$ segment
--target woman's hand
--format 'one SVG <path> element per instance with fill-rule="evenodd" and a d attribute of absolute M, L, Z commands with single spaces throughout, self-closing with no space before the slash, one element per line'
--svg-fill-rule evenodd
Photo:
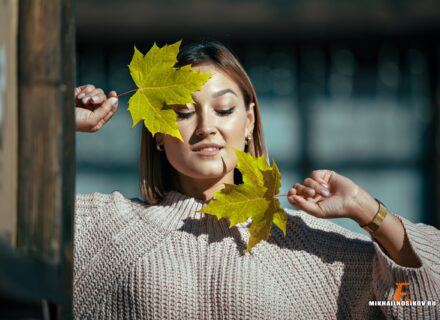
<path fill-rule="evenodd" d="M 312 172 L 310 177 L 305 179 L 303 184 L 296 183 L 288 192 L 288 201 L 297 208 L 307 212 L 315 217 L 324 218 L 351 218 L 361 225 L 369 223 L 373 218 L 378 210 L 379 206 L 376 200 L 369 194 L 349 179 L 330 170 L 317 170 Z"/>
<path fill-rule="evenodd" d="M 96 88 L 92 85 L 88 84 L 75 89 L 75 107 L 76 129 L 77 131 L 86 132 L 95 132 L 101 129 L 111 118 L 117 110 L 118 106 L 118 99 L 115 91 L 111 91 L 107 98 L 102 89 Z"/>

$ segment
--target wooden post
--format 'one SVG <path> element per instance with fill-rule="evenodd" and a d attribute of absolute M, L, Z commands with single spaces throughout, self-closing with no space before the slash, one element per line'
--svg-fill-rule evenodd
<path fill-rule="evenodd" d="M 14 114 L 13 98 L 18 97 L 18 103 L 16 108 L 17 122 L 11 121 L 11 136 L 16 129 L 18 136 L 17 143 L 18 158 L 17 167 L 11 166 L 10 181 L 17 180 L 17 209 L 12 205 L 7 206 L 9 221 L 0 221 L 0 226 L 9 226 L 9 244 L 0 249 L 0 314 L 13 317 L 24 310 L 31 317 L 42 310 L 49 313 L 50 319 L 70 319 L 72 315 L 72 266 L 73 246 L 72 223 L 75 195 L 75 136 L 73 94 L 74 72 L 74 33 L 72 0 L 20 0 L 8 2 L 18 8 L 18 38 L 14 33 L 13 26 L 9 33 L 10 38 L 18 43 L 17 70 L 13 66 L 14 59 L 9 60 L 12 64 L 7 66 L 18 73 L 17 90 L 18 96 L 13 92 L 14 76 L 8 84 L 8 97 L 12 96 L 8 103 L 9 116 Z M 0 15 L 3 25 L 3 16 L 10 14 L 12 19 L 17 18 L 17 11 L 2 11 Z M 7 196 L 2 183 L 1 200 Z M 0 127 L 3 133 L 6 129 L 4 122 Z M 13 163 L 13 146 L 12 153 L 8 161 Z M 0 9 L 6 6 L 3 0 L 0 4 Z M 8 137 L 8 143 L 14 144 L 14 140 Z M 12 245 L 16 237 L 15 251 Z M 2 174 L 6 168 L 0 167 Z M 3 32 L 0 44 L 3 43 Z"/>
<path fill-rule="evenodd" d="M 16 60 L 17 48 L 16 39 L 17 35 L 18 5 L 18 0 L 14 1 L 0 1 L 0 178 L 0 213 L 0 240 L 4 241 L 14 248 L 16 241 L 16 222 L 17 200 L 17 93 Z"/>

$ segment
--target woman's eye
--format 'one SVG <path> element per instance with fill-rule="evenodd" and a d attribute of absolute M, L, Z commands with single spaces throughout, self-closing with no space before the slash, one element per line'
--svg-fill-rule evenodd
<path fill-rule="evenodd" d="M 175 114 L 176 112 L 178 118 L 182 119 L 186 119 L 190 117 L 194 112 L 181 112 L 175 111 Z"/>
<path fill-rule="evenodd" d="M 193 115 L 193 114 L 197 112 L 193 111 L 189 112 L 180 112 L 175 110 L 175 114 L 176 113 L 178 118 L 181 119 L 187 119 Z M 230 107 L 232 108 L 224 109 L 217 109 L 216 112 L 219 116 L 226 116 L 230 114 L 234 111 L 235 107 Z"/>
<path fill-rule="evenodd" d="M 230 107 L 232 108 L 224 109 L 216 110 L 217 113 L 221 116 L 226 116 L 230 114 L 234 111 L 235 107 Z"/>

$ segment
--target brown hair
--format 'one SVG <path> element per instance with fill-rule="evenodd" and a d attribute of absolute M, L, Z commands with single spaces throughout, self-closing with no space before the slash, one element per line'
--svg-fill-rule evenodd
<path fill-rule="evenodd" d="M 254 103 L 254 117 L 255 119 L 252 140 L 250 140 L 245 151 L 255 156 L 259 156 L 264 155 L 266 159 L 268 158 L 265 146 L 258 101 L 252 84 L 247 74 L 235 56 L 225 46 L 218 42 L 211 41 L 207 42 L 202 42 L 186 45 L 180 49 L 175 67 L 181 67 L 188 64 L 195 65 L 206 63 L 210 63 L 230 77 L 233 81 L 237 83 L 242 92 L 245 102 L 246 109 L 248 110 L 250 103 Z M 142 130 L 140 160 L 140 191 L 145 201 L 151 204 L 160 202 L 168 191 L 176 190 L 178 186 L 177 181 L 177 172 L 169 163 L 164 152 L 158 151 L 156 147 L 156 141 L 149 131 L 143 125 Z M 239 183 L 242 177 L 236 168 L 234 177 L 235 183 Z"/>

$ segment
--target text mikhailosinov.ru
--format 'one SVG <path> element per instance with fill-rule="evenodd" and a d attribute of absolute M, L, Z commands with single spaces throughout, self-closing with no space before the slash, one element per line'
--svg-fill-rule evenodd
<path fill-rule="evenodd" d="M 436 301 L 369 301 L 369 306 L 436 306 Z"/>

